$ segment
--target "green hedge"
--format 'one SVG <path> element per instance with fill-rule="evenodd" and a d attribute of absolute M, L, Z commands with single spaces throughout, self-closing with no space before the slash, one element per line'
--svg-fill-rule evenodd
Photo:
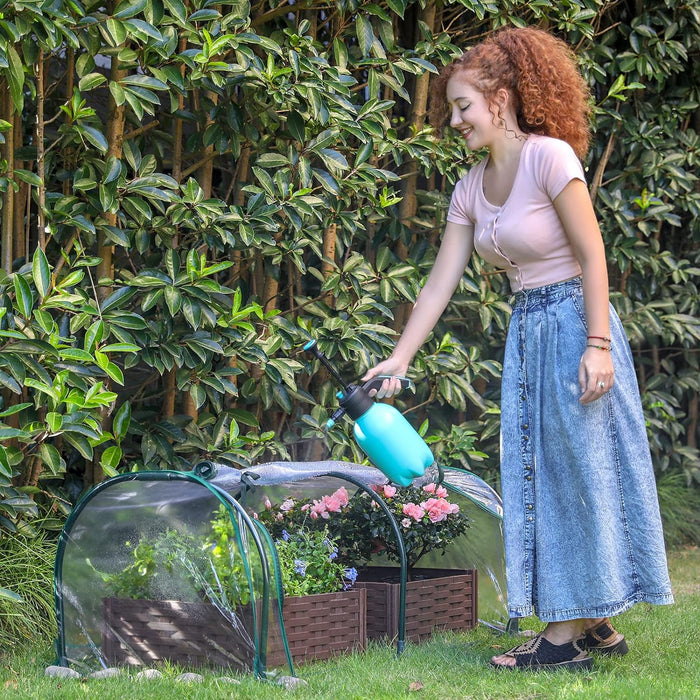
<path fill-rule="evenodd" d="M 533 24 L 549 28 L 573 44 L 595 95 L 595 140 L 586 168 L 607 245 L 613 298 L 633 342 L 657 472 L 680 475 L 685 489 L 700 482 L 697 442 L 700 239 L 696 166 L 698 147 L 698 2 L 611 3 L 595 0 L 524 2 L 388 2 L 266 3 L 167 0 L 108 2 L 10 0 L 0 6 L 0 128 L 2 137 L 0 319 L 0 530 L 28 529 L 37 512 L 49 510 L 55 527 L 80 492 L 110 474 L 131 469 L 183 468 L 206 457 L 241 465 L 273 459 L 363 458 L 342 428 L 323 432 L 338 387 L 298 348 L 312 336 L 350 381 L 388 353 L 435 255 L 452 186 L 473 160 L 453 134 L 439 141 L 425 119 L 429 80 L 439 67 L 502 23 Z M 510 307 L 504 275 L 475 261 L 412 371 L 418 393 L 398 402 L 424 428 L 440 461 L 469 466 L 497 484 L 500 357 Z"/>

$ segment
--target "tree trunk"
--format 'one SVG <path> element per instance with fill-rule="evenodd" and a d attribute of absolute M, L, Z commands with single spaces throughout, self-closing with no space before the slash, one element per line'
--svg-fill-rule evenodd
<path fill-rule="evenodd" d="M 125 121 L 125 104 L 117 105 L 110 93 L 108 118 L 106 128 L 106 134 L 108 145 L 108 151 L 105 157 L 114 156 L 121 160 L 123 144 Z M 104 233 L 99 230 L 98 235 L 98 256 L 101 260 L 97 267 L 98 278 L 102 279 L 106 278 L 113 279 L 113 247 L 108 241 Z M 118 58 L 113 56 L 110 74 L 110 81 L 118 82 L 127 75 L 127 72 L 119 67 Z M 98 286 L 98 296 L 101 301 L 109 295 L 111 285 Z M 115 226 L 117 222 L 117 213 L 105 213 L 105 218 L 110 226 Z"/>
<path fill-rule="evenodd" d="M 322 272 L 324 282 L 335 270 L 335 256 L 337 241 L 337 224 L 334 222 L 328 225 L 324 232 L 323 241 L 323 249 Z M 328 291 L 323 296 L 325 302 L 330 308 L 334 308 L 334 298 L 332 292 Z"/>
<path fill-rule="evenodd" d="M 28 261 L 30 254 L 31 208 L 31 188 L 27 183 L 19 181 L 18 190 L 15 194 L 14 211 L 14 219 L 12 228 L 13 240 L 13 259 L 18 259 L 23 257 Z M 15 151 L 22 146 L 22 116 L 17 112 L 14 116 L 14 141 Z M 18 160 L 15 164 L 16 169 L 25 169 L 32 166 Z"/>
<path fill-rule="evenodd" d="M 402 199 L 399 205 L 399 219 L 402 226 L 408 227 L 410 219 L 417 214 L 417 202 L 416 193 L 420 168 L 414 159 L 408 159 L 402 169 L 403 177 L 401 191 Z M 408 126 L 409 133 L 417 133 L 423 129 L 426 121 L 430 74 L 426 72 L 416 78 L 412 99 L 412 106 Z M 424 8 L 419 11 L 418 19 L 429 27 L 431 32 L 435 32 L 436 14 L 436 0 L 428 0 Z M 410 313 L 411 305 L 403 303 L 395 311 L 395 318 L 393 326 L 395 330 L 401 330 L 404 326 Z M 408 256 L 409 248 L 403 240 L 398 242 L 395 251 L 400 260 L 405 260 Z M 417 23 L 414 34 L 414 42 L 420 41 L 420 30 Z"/>
<path fill-rule="evenodd" d="M 44 131 L 45 127 L 44 112 L 44 54 L 40 48 L 36 67 L 37 113 L 35 133 L 35 140 L 37 151 L 37 174 L 41 182 L 38 192 L 37 215 L 37 241 L 40 248 L 45 251 L 46 245 L 45 218 L 44 212 L 45 206 L 45 172 Z"/>
<path fill-rule="evenodd" d="M 125 105 L 117 106 L 110 92 L 108 117 L 106 127 L 106 135 L 108 146 L 107 159 L 111 156 L 121 159 L 123 146 L 125 122 Z M 104 233 L 100 230 L 97 237 L 98 256 L 102 261 L 96 266 L 98 280 L 113 279 L 113 247 L 108 241 Z M 86 487 L 100 483 L 105 477 L 99 461 L 98 449 L 92 461 L 87 464 L 85 478 Z M 118 82 L 127 75 L 127 72 L 119 67 L 118 59 L 115 54 L 112 59 L 110 74 L 110 80 Z M 112 284 L 104 284 L 97 287 L 98 301 L 102 301 L 110 294 Z M 117 214 L 106 212 L 104 216 L 109 226 L 115 226 L 117 222 Z M 102 425 L 104 429 L 108 428 L 109 415 L 105 409 L 102 413 Z"/>
<path fill-rule="evenodd" d="M 175 117 L 173 127 L 173 136 L 172 177 L 181 185 L 183 167 L 183 124 L 182 119 Z M 175 415 L 177 390 L 176 385 L 176 368 L 166 371 L 163 377 L 163 397 L 162 412 L 163 418 L 168 419 Z M 179 43 L 180 54 L 187 49 L 187 38 L 181 37 Z M 178 95 L 178 110 L 184 110 L 184 95 Z M 176 249 L 180 240 L 177 231 L 172 240 L 171 246 Z M 185 68 L 184 63 L 179 69 L 184 78 Z"/>
<path fill-rule="evenodd" d="M 10 184 L 4 194 L 0 223 L 2 227 L 0 244 L 2 252 L 2 269 L 10 275 L 12 271 L 13 255 L 14 189 Z M 6 80 L 1 80 L 0 85 L 0 117 L 9 123 L 13 123 L 15 109 Z M 2 147 L 2 156 L 7 164 L 7 172 L 11 174 L 15 167 L 14 160 L 14 129 L 9 129 L 5 134 L 5 142 Z"/>

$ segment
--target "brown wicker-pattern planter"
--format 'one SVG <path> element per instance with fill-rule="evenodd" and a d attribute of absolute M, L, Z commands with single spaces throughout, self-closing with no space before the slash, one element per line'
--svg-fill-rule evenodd
<path fill-rule="evenodd" d="M 473 628 L 477 622 L 477 571 L 469 570 L 417 569 L 412 572 L 412 580 L 408 581 L 406 591 L 405 628 L 407 641 L 420 641 L 428 637 L 436 630 L 465 630 Z M 362 571 L 355 587 L 367 589 L 367 635 L 370 640 L 384 637 L 395 638 L 398 632 L 400 586 L 398 582 L 398 570 L 390 567 L 376 567 Z"/>
<path fill-rule="evenodd" d="M 102 601 L 103 624 L 102 639 L 102 653 L 108 663 L 114 665 L 152 665 L 167 661 L 189 667 L 210 666 L 232 668 L 248 672 L 253 669 L 255 651 L 252 636 L 252 616 L 250 608 L 244 608 L 237 616 L 238 624 L 231 623 L 212 605 L 201 602 L 107 598 Z"/>
<path fill-rule="evenodd" d="M 103 616 L 102 653 L 108 663 L 116 665 L 148 665 L 169 662 L 190 667 L 228 667 L 245 671 L 252 671 L 254 662 L 254 644 L 252 638 L 252 613 L 244 607 L 232 624 L 214 606 L 201 602 L 163 601 L 108 598 L 103 600 Z M 290 652 L 295 663 L 327 658 L 343 651 L 366 648 L 366 590 L 354 589 L 344 592 L 285 598 L 283 616 Z M 286 657 L 278 624 L 273 619 L 269 626 L 266 664 L 268 668 L 285 665 Z"/>
<path fill-rule="evenodd" d="M 366 644 L 367 592 L 363 589 L 356 588 L 342 592 L 285 598 L 283 608 L 283 618 L 288 644 L 294 663 L 302 663 L 315 659 L 325 659 L 343 652 L 354 650 L 365 650 Z M 282 666 L 286 660 L 281 638 L 278 632 L 279 625 L 270 624 L 267 667 Z"/>

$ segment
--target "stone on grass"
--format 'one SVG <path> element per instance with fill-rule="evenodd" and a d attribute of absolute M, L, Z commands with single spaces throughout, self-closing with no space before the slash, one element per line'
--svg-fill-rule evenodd
<path fill-rule="evenodd" d="M 163 674 L 159 670 L 155 669 L 146 669 L 136 674 L 135 679 L 138 680 L 153 680 L 161 678 Z"/>
<path fill-rule="evenodd" d="M 45 668 L 45 676 L 49 677 L 64 678 L 69 678 L 73 679 L 81 677 L 79 673 L 76 671 L 67 667 L 53 665 Z"/>
<path fill-rule="evenodd" d="M 201 683 L 204 679 L 202 675 L 195 673 L 183 673 L 179 675 L 175 678 L 176 682 L 197 683 Z"/>
<path fill-rule="evenodd" d="M 303 679 L 297 677 L 289 676 L 281 676 L 276 679 L 276 683 L 284 687 L 288 690 L 295 690 L 298 688 L 307 686 L 308 682 Z"/>
<path fill-rule="evenodd" d="M 110 667 L 108 668 L 102 669 L 94 672 L 89 675 L 89 678 L 97 679 L 101 679 L 117 677 L 123 675 L 123 669 L 115 667 Z"/>

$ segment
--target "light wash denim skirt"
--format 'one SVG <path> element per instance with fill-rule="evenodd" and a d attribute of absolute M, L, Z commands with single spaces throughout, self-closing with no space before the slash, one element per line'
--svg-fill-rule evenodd
<path fill-rule="evenodd" d="M 512 299 L 513 310 L 506 345 L 502 385 L 501 466 L 509 616 L 516 618 L 535 614 L 544 622 L 613 616 L 641 601 L 665 605 L 673 602 L 669 579 L 655 482 L 637 382 L 628 341 L 616 312 L 610 307 L 612 356 L 615 372 L 614 386 L 598 400 L 586 405 L 579 404 L 578 368 L 587 340 L 581 278 L 515 293 Z"/>

